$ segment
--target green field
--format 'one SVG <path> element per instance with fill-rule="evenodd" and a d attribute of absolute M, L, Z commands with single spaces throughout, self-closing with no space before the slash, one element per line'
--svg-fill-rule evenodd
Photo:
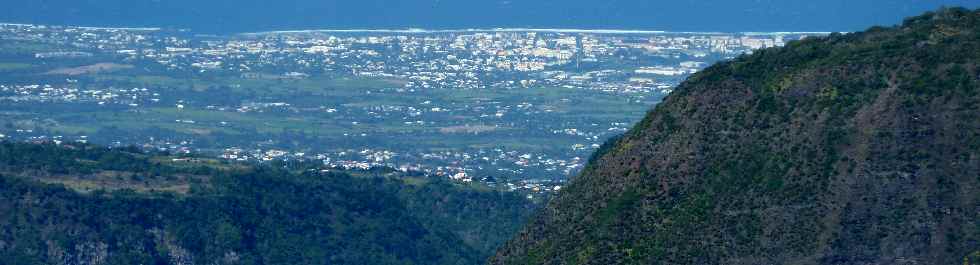
<path fill-rule="evenodd" d="M 4 62 L 0 62 L 0 72 L 6 72 L 15 71 L 26 70 L 34 68 L 35 66 L 31 64 L 25 63 L 16 63 Z"/>

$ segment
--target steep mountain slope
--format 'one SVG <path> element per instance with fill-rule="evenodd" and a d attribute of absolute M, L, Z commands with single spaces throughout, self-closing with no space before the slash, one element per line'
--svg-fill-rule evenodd
<path fill-rule="evenodd" d="M 405 176 L 388 176 L 381 172 L 350 172 L 362 175 L 356 177 L 343 172 L 321 172 L 293 164 L 288 171 L 279 166 L 258 166 L 225 163 L 204 157 L 180 158 L 158 154 L 146 154 L 136 149 L 108 149 L 90 145 L 70 144 L 60 146 L 0 142 L 0 258 L 0 264 L 395 264 L 473 264 L 484 260 L 493 253 L 490 244 L 499 244 L 516 231 L 532 210 L 530 203 L 518 194 L 483 191 L 435 179 L 415 178 L 408 184 Z M 424 209 L 441 209 L 438 213 Z"/>
<path fill-rule="evenodd" d="M 980 71 L 980 10 L 946 9 L 907 19 L 903 25 L 790 43 L 787 47 L 763 50 L 710 68 L 691 77 L 631 131 L 616 141 L 540 212 L 522 232 L 498 251 L 491 264 L 973 264 L 980 262 Z"/>

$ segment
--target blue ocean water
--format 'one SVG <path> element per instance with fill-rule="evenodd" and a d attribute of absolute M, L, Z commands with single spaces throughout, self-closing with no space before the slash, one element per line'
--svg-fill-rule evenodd
<path fill-rule="evenodd" d="M 356 0 L 352 1 L 324 0 L 4 0 L 0 9 L 0 22 L 115 27 L 154 27 L 192 29 L 196 32 L 215 33 L 235 33 L 280 30 L 315 29 L 337 29 L 426 28 L 430 29 L 489 28 L 563 28 L 733 32 L 756 31 L 857 31 L 873 25 L 890 25 L 900 23 L 902 18 L 946 6 L 980 7 L 980 0 L 658 0 Z"/>

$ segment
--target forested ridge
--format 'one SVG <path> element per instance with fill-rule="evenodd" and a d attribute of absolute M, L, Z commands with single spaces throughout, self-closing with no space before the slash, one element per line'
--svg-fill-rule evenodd
<path fill-rule="evenodd" d="M 949 8 L 906 19 L 901 25 L 795 41 L 780 48 L 765 49 L 710 67 L 690 77 L 630 131 L 601 148 L 589 165 L 489 261 L 496 264 L 980 264 L 980 140 L 980 10 Z"/>
<path fill-rule="evenodd" d="M 519 228 L 534 206 L 520 195 L 493 191 L 421 176 L 403 176 L 384 170 L 368 172 L 322 171 L 311 165 L 259 165 L 227 163 L 201 156 L 184 157 L 161 153 L 148 153 L 135 148 L 111 148 L 76 143 L 59 145 L 2 142 L 0 148 L 0 243 L 1 264 L 475 264 L 489 256 L 494 247 Z"/>

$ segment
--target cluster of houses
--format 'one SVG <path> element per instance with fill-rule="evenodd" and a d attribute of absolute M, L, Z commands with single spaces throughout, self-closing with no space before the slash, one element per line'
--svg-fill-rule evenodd
<path fill-rule="evenodd" d="M 159 103 L 161 95 L 147 88 L 115 88 L 93 89 L 81 89 L 69 82 L 63 85 L 39 84 L 22 85 L 14 84 L 0 84 L 0 100 L 19 102 L 60 103 L 95 103 L 99 105 L 124 105 L 135 107 L 145 104 L 150 104 Z"/>
<path fill-rule="evenodd" d="M 195 76 L 222 75 L 251 79 L 294 81 L 324 75 L 396 80 L 399 92 L 484 89 L 563 88 L 624 98 L 624 103 L 647 104 L 644 100 L 667 94 L 685 77 L 702 69 L 712 62 L 806 37 L 798 33 L 749 34 L 731 33 L 690 33 L 515 30 L 379 32 L 334 31 L 282 32 L 199 38 L 186 33 L 155 29 L 117 29 L 0 24 L 0 38 L 49 43 L 72 49 L 33 54 L 37 60 L 107 56 L 124 61 L 145 63 L 173 72 Z M 270 102 L 243 101 L 223 104 L 179 100 L 142 87 L 80 89 L 69 77 L 64 84 L 0 84 L 0 101 L 29 102 L 83 102 L 111 106 L 163 106 L 187 113 L 193 110 L 236 112 L 241 115 L 282 111 L 327 118 L 351 130 L 325 132 L 352 139 L 374 139 L 376 132 L 361 130 L 363 124 L 391 122 L 413 131 L 424 131 L 446 135 L 484 135 L 507 129 L 524 130 L 520 133 L 565 137 L 575 142 L 561 142 L 560 153 L 501 148 L 461 148 L 450 151 L 410 151 L 377 146 L 329 151 L 310 148 L 287 150 L 283 147 L 219 147 L 221 158 L 236 161 L 265 161 L 299 159 L 321 161 L 332 168 L 367 169 L 381 166 L 421 172 L 464 182 L 481 181 L 515 190 L 550 192 L 560 191 L 560 183 L 547 182 L 574 174 L 584 166 L 583 156 L 598 148 L 604 138 L 627 131 L 630 122 L 556 121 L 556 105 L 576 105 L 574 97 L 554 102 L 507 102 L 491 99 L 468 102 L 432 102 L 356 105 L 308 106 L 285 99 L 262 99 Z M 192 141 L 151 141 L 146 146 L 185 154 L 196 150 Z M 203 121 L 181 116 L 173 120 L 177 126 L 238 126 L 224 121 Z M 20 129 L 13 131 L 0 130 L 0 138 L 52 139 L 42 133 Z M 534 181 L 498 183 L 487 175 Z"/>

